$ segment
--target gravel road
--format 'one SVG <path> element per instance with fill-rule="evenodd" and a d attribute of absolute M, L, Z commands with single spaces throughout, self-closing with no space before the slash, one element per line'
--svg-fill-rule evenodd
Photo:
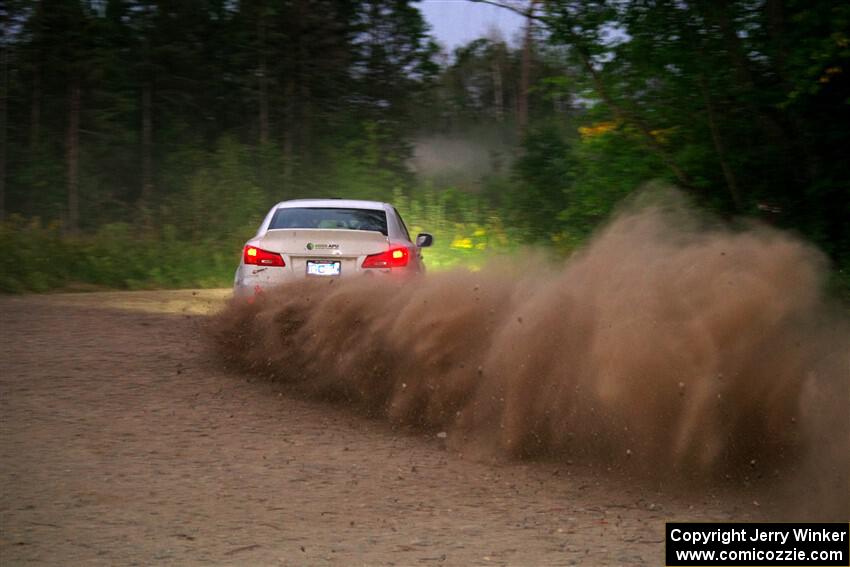
<path fill-rule="evenodd" d="M 1 565 L 590 565 L 663 564 L 663 522 L 673 520 L 758 520 L 768 513 L 764 501 L 756 507 L 751 496 L 707 489 L 678 493 L 634 485 L 603 470 L 575 463 L 492 462 L 449 451 L 441 439 L 358 416 L 346 408 L 292 397 L 275 384 L 223 371 L 201 336 L 202 315 L 220 303 L 225 293 L 180 291 L 0 297 L 0 561 Z"/>

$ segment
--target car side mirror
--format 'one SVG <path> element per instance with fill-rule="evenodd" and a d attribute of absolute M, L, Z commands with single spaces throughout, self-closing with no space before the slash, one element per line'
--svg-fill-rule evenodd
<path fill-rule="evenodd" d="M 428 247 L 432 246 L 434 239 L 433 235 L 429 233 L 419 233 L 416 238 L 416 246 L 421 248 Z"/>

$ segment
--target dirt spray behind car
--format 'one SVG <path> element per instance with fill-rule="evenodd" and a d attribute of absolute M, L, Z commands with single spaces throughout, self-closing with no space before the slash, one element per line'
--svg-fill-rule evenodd
<path fill-rule="evenodd" d="M 459 271 L 433 274 L 407 285 L 364 277 L 347 281 L 303 281 L 264 294 L 251 304 L 235 302 L 213 322 L 211 331 L 219 351 L 230 363 L 284 382 L 304 393 L 354 404 L 373 415 L 435 431 L 446 431 L 450 443 L 513 457 L 582 460 L 651 477 L 693 479 L 748 479 L 765 475 L 781 484 L 804 478 L 807 497 L 822 518 L 847 516 L 850 442 L 850 334 L 846 317 L 823 294 L 827 262 L 816 249 L 778 230 L 754 225 L 734 230 L 699 218 L 680 207 L 649 206 L 622 212 L 581 250 L 557 267 L 536 257 L 520 262 L 496 262 L 479 272 Z"/>

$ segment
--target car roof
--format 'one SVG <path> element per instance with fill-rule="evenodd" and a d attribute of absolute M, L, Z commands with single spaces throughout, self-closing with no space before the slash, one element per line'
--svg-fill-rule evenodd
<path fill-rule="evenodd" d="M 340 199 L 297 199 L 279 202 L 274 208 L 314 207 L 327 208 L 348 208 L 378 210 L 385 210 L 391 206 L 383 202 L 362 200 Z"/>

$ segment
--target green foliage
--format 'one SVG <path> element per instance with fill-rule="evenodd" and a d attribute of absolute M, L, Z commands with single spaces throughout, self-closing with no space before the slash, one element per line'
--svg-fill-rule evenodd
<path fill-rule="evenodd" d="M 575 87 L 595 103 L 591 112 L 618 121 L 618 130 L 629 130 L 635 135 L 622 139 L 635 147 L 630 151 L 618 144 L 602 149 L 614 163 L 630 153 L 636 170 L 627 175 L 667 177 L 695 196 L 699 204 L 725 213 L 765 216 L 771 222 L 799 230 L 820 244 L 838 261 L 850 251 L 850 201 L 846 197 L 850 173 L 847 159 L 838 155 L 848 145 L 850 44 L 846 31 L 850 17 L 848 3 L 818 0 L 809 2 L 707 2 L 685 3 L 653 2 L 546 2 L 551 41 L 566 48 L 569 60 L 585 69 Z M 603 187 L 596 186 L 593 200 L 608 201 Z M 653 159 L 638 157 L 640 149 Z"/>
<path fill-rule="evenodd" d="M 545 126 L 530 133 L 526 138 L 523 145 L 524 152 L 514 165 L 518 188 L 507 198 L 507 204 L 516 225 L 529 227 L 529 235 L 538 240 L 544 240 L 550 235 L 558 233 L 560 225 L 559 215 L 569 203 L 568 195 L 571 183 L 575 175 L 570 148 L 564 139 L 563 133 L 553 126 Z"/>
<path fill-rule="evenodd" d="M 581 242 L 601 223 L 606 220 L 614 209 L 624 198 L 647 182 L 662 177 L 665 170 L 655 157 L 644 149 L 636 142 L 634 133 L 611 122 L 602 122 L 582 129 L 580 139 L 575 147 L 572 158 L 578 166 L 573 183 L 569 188 L 569 203 L 558 216 L 562 224 L 562 238 L 573 244 Z"/>
<path fill-rule="evenodd" d="M 496 36 L 474 40 L 437 65 L 437 49 L 414 2 L 407 0 L 354 0 L 198 2 L 15 0 L 0 23 L 0 46 L 4 51 L 4 195 L 0 215 L 11 218 L 0 226 L 0 290 L 45 290 L 82 282 L 120 288 L 228 284 L 240 244 L 251 235 L 270 204 L 290 198 L 331 196 L 395 201 L 413 231 L 434 232 L 437 245 L 424 252 L 431 268 L 480 264 L 489 255 L 532 243 L 566 254 L 580 244 L 636 189 L 657 178 L 680 186 L 700 206 L 731 216 L 753 216 L 799 232 L 822 247 L 836 263 L 836 287 L 844 290 L 850 249 L 850 162 L 845 155 L 850 144 L 850 5 L 829 0 L 774 2 L 544 2 L 528 45 L 512 46 Z M 78 164 L 70 159 L 71 87 L 80 86 Z M 81 236 L 64 235 L 72 186 L 78 188 Z"/>
<path fill-rule="evenodd" d="M 402 173 L 403 167 L 393 155 L 383 153 L 382 148 L 389 143 L 388 137 L 389 133 L 382 131 L 378 124 L 371 122 L 366 122 L 354 138 L 339 149 L 329 151 L 328 165 L 315 173 L 319 182 L 314 196 L 321 197 L 341 197 L 360 199 L 388 200 L 393 193 L 405 183 Z"/>
<path fill-rule="evenodd" d="M 166 205 L 168 214 L 163 215 L 163 222 L 176 226 L 195 243 L 204 239 L 221 240 L 235 234 L 245 234 L 256 228 L 251 221 L 264 207 L 264 197 L 261 189 L 253 179 L 254 170 L 249 161 L 248 149 L 229 138 L 222 138 L 218 147 L 189 179 L 186 190 L 176 192 Z"/>
<path fill-rule="evenodd" d="M 0 224 L 0 291 L 14 293 L 74 288 L 78 283 L 121 289 L 132 289 L 227 286 L 232 280 L 233 271 L 238 260 L 239 243 L 208 240 L 192 243 L 179 239 L 173 227 L 166 226 L 160 232 L 143 235 L 132 226 L 122 223 L 104 225 L 94 234 L 76 238 L 63 237 L 57 224 L 45 226 L 36 220 L 26 221 L 18 216 Z"/>
<path fill-rule="evenodd" d="M 434 235 L 435 241 L 433 246 L 422 251 L 428 268 L 438 270 L 461 266 L 477 269 L 492 255 L 509 252 L 515 245 L 516 239 L 504 225 L 503 220 L 498 212 L 488 207 L 481 198 L 451 189 L 436 191 L 431 188 L 424 188 L 412 198 L 397 191 L 393 198 L 393 202 L 404 219 L 413 239 L 419 232 L 428 232 Z"/>

